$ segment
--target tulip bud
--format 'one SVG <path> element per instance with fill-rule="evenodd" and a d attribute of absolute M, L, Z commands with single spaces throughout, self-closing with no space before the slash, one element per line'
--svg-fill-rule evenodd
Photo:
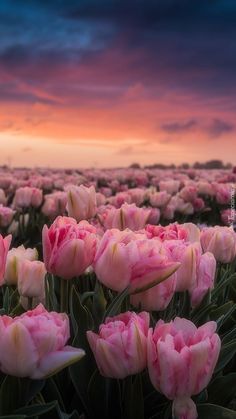
<path fill-rule="evenodd" d="M 26 248 L 22 245 L 16 248 L 13 248 L 8 252 L 6 264 L 5 278 L 4 276 L 5 282 L 9 285 L 17 285 L 18 277 L 18 265 L 20 260 L 28 260 L 32 261 L 37 259 L 38 257 L 38 253 L 36 249 L 29 248 L 25 249 Z"/>
<path fill-rule="evenodd" d="M 15 211 L 8 207 L 4 207 L 4 206 L 0 204 L 0 227 L 4 227 L 2 228 L 8 227 L 11 223 L 13 219 L 15 212 Z"/>
<path fill-rule="evenodd" d="M 147 361 L 146 355 L 147 345 L 147 335 L 149 324 L 149 313 L 143 312 L 138 314 L 131 312 L 126 312 L 114 317 L 106 319 L 105 324 L 100 325 L 99 334 L 97 334 L 91 331 L 87 331 L 87 339 L 92 350 L 101 374 L 103 376 L 122 379 L 129 375 L 132 375 L 142 371 L 146 367 Z"/>
<path fill-rule="evenodd" d="M 75 219 L 68 217 L 64 217 L 58 216 L 49 229 L 45 224 L 42 234 L 43 252 L 44 260 L 47 271 L 64 279 L 70 279 L 76 276 L 83 274 L 86 269 L 93 263 L 97 245 L 96 228 L 91 225 L 86 221 L 81 221 L 78 225 Z"/>
<path fill-rule="evenodd" d="M 174 401 L 173 406 L 173 412 L 178 419 L 196 419 L 197 417 L 194 402 L 190 400 L 190 396 L 199 394 L 209 384 L 220 353 L 221 343 L 219 336 L 215 333 L 217 325 L 216 322 L 211 321 L 198 328 L 190 321 L 186 319 L 177 317 L 169 323 L 164 323 L 162 320 L 158 321 L 154 330 L 149 329 L 147 341 L 147 352 L 148 368 L 150 379 L 155 389 L 163 394 L 169 399 Z"/>
<path fill-rule="evenodd" d="M 15 377 L 29 377 L 33 379 L 42 379 L 52 375 L 69 365 L 77 361 L 86 353 L 81 349 L 72 347 L 66 344 L 70 337 L 69 317 L 64 313 L 49 312 L 40 304 L 34 309 L 14 318 L 5 315 L 0 317 L 0 370 L 5 374 L 11 375 Z"/>
<path fill-rule="evenodd" d="M 226 227 L 214 226 L 216 227 L 211 227 L 204 229 L 201 233 L 201 244 L 204 251 L 212 252 L 218 262 L 225 263 L 230 263 L 235 259 L 236 255 L 236 234 L 231 227 Z"/>
<path fill-rule="evenodd" d="M 30 298 L 43 296 L 44 292 L 44 281 L 46 273 L 44 262 L 38 261 L 20 260 L 18 266 L 18 285 L 17 283 L 19 294 L 22 296 Z"/>
<path fill-rule="evenodd" d="M 95 216 L 97 211 L 96 204 L 96 194 L 94 186 L 88 188 L 83 185 L 78 186 L 72 185 L 67 189 L 67 200 L 68 198 L 67 204 L 68 216 L 75 218 L 78 222 L 82 220 L 86 220 L 91 218 Z"/>
<path fill-rule="evenodd" d="M 11 241 L 12 236 L 10 235 L 4 238 L 0 234 L 0 286 L 3 285 L 6 265 L 7 256 Z"/>
<path fill-rule="evenodd" d="M 21 187 L 17 189 L 14 197 L 13 203 L 13 207 L 16 208 L 27 208 L 31 206 L 35 207 L 36 208 L 40 206 L 42 202 L 43 198 L 43 194 L 41 189 L 25 186 L 26 187 Z"/>

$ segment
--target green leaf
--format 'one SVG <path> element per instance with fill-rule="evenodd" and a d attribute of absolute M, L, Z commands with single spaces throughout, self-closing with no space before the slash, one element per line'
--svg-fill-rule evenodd
<path fill-rule="evenodd" d="M 231 303 L 230 301 L 228 304 L 225 305 L 228 305 L 228 312 L 222 316 L 217 321 L 217 331 L 219 331 L 219 330 L 232 315 L 236 309 L 236 304 L 234 304 L 230 309 L 230 305 L 229 303 Z"/>
<path fill-rule="evenodd" d="M 88 298 L 93 297 L 94 295 L 94 291 L 86 291 L 88 292 L 84 292 L 81 296 L 81 303 L 84 304 Z"/>
<path fill-rule="evenodd" d="M 45 289 L 45 293 L 46 307 L 48 311 L 59 311 L 59 303 L 56 294 L 56 286 L 55 282 L 59 282 L 60 281 L 56 281 L 56 277 L 49 273 L 47 273 L 45 277 L 44 287 Z"/>
<path fill-rule="evenodd" d="M 212 320 L 217 320 L 221 317 L 228 313 L 228 310 L 231 309 L 234 304 L 233 301 L 228 301 L 228 302 L 222 305 L 216 309 L 212 311 L 210 316 Z M 236 304 L 235 307 L 236 309 Z"/>
<path fill-rule="evenodd" d="M 59 410 L 58 411 L 59 419 L 81 419 L 85 416 L 80 416 L 78 412 L 75 409 L 72 413 L 68 414 L 63 412 Z"/>
<path fill-rule="evenodd" d="M 96 281 L 93 299 L 93 303 L 92 308 L 93 316 L 96 322 L 96 326 L 98 327 L 101 322 L 102 322 L 106 308 L 107 304 L 107 301 L 104 295 L 103 288 L 99 281 Z"/>
<path fill-rule="evenodd" d="M 20 303 L 16 305 L 11 311 L 9 315 L 12 317 L 19 316 L 25 312 L 25 310 L 21 304 Z"/>
<path fill-rule="evenodd" d="M 89 403 L 91 407 L 92 411 L 92 415 L 100 417 L 105 417 L 106 419 L 108 412 L 108 405 L 107 407 L 109 397 L 107 397 L 107 391 L 109 391 L 109 385 L 111 381 L 111 379 L 107 378 L 101 376 L 98 370 L 96 369 L 92 375 L 88 385 L 88 395 Z"/>
<path fill-rule="evenodd" d="M 218 405 L 223 405 L 223 406 L 227 405 L 230 401 L 234 399 L 236 395 L 236 373 L 230 373 L 226 375 L 221 377 L 217 377 L 208 387 L 208 401 L 211 403 L 215 403 Z"/>
<path fill-rule="evenodd" d="M 223 346 L 222 346 L 219 358 L 215 369 L 215 373 L 219 372 L 220 371 L 228 364 L 235 354 L 236 352 L 236 340 L 233 340 L 233 341 Z"/>
<path fill-rule="evenodd" d="M 217 305 L 211 302 L 203 308 L 201 310 L 197 311 L 194 312 L 194 317 L 192 312 L 191 318 L 193 322 L 197 325 L 201 324 L 207 321 L 209 317 L 208 317 L 212 310 L 212 308 L 213 310 L 216 306 Z"/>
<path fill-rule="evenodd" d="M 3 308 L 6 314 L 8 314 L 10 310 L 10 291 L 8 285 L 5 289 L 4 295 L 3 298 Z"/>
<path fill-rule="evenodd" d="M 180 300 L 178 301 L 180 302 L 179 309 L 179 317 L 189 318 L 190 308 L 191 310 L 191 304 L 190 297 L 188 291 L 184 291 L 186 292 L 179 293 Z"/>
<path fill-rule="evenodd" d="M 214 300 L 218 298 L 222 292 L 223 291 L 225 290 L 226 286 L 230 284 L 236 277 L 236 274 L 232 274 L 234 275 L 231 275 L 227 278 L 219 283 L 213 290 L 211 294 L 212 295 L 212 299 L 214 299 Z"/>
<path fill-rule="evenodd" d="M 16 414 L 18 415 L 4 415 L 2 416 L 1 414 L 0 418 L 3 419 L 25 419 L 28 417 L 25 415 L 20 415 Z"/>
<path fill-rule="evenodd" d="M 139 374 L 134 377 L 133 376 L 127 377 L 124 381 L 124 417 L 127 419 L 144 419 L 144 403 L 142 387 L 142 381 L 141 374 Z"/>
<path fill-rule="evenodd" d="M 89 311 L 86 306 L 81 303 L 81 299 L 74 286 L 73 286 L 71 290 L 70 301 L 70 308 L 71 318 L 74 334 L 73 345 L 82 348 L 86 350 L 88 348 L 88 344 L 86 336 L 86 331 L 93 329 L 94 322 L 90 312 Z"/>
<path fill-rule="evenodd" d="M 108 307 L 104 315 L 103 320 L 104 321 L 106 317 L 112 317 L 118 314 L 120 309 L 120 307 L 125 298 L 128 296 L 129 292 L 129 286 L 116 296 Z"/>
<path fill-rule="evenodd" d="M 11 376 L 6 376 L 3 381 L 0 388 L 0 415 L 13 413 L 15 410 L 21 407 L 30 402 L 37 393 L 40 392 L 44 384 L 44 380 L 31 380 L 28 378 L 19 378 Z M 11 396 L 14 394 L 14 397 Z"/>
<path fill-rule="evenodd" d="M 105 377 L 101 376 L 98 370 L 96 369 L 93 374 L 89 383 L 88 389 L 89 403 L 91 407 L 92 411 L 92 417 L 102 417 L 106 419 L 119 419 L 122 417 L 121 402 L 120 386 L 118 380 Z"/>
<path fill-rule="evenodd" d="M 43 404 L 37 404 L 23 407 L 19 409 L 15 410 L 14 414 L 15 413 L 23 414 L 25 415 L 29 418 L 34 418 L 37 416 L 39 416 L 49 412 L 57 407 L 58 403 L 57 401 L 52 401 L 54 402 Z"/>
<path fill-rule="evenodd" d="M 163 415 L 163 419 L 170 419 L 172 416 L 172 402 L 168 403 L 164 410 Z"/>
<path fill-rule="evenodd" d="M 209 289 L 199 306 L 193 309 L 191 313 L 191 320 L 197 325 L 204 323 L 212 310 L 212 309 L 217 307 L 215 303 L 211 302 L 211 293 Z"/>
<path fill-rule="evenodd" d="M 57 400 L 59 405 L 61 408 L 61 409 L 65 410 L 65 407 L 62 396 L 56 383 L 56 377 L 51 377 L 47 379 L 43 390 L 43 397 L 46 402 L 48 402 L 51 400 Z"/>
<path fill-rule="evenodd" d="M 1 385 L 0 392 L 0 415 L 4 414 L 8 414 L 12 413 L 15 409 L 23 404 L 23 401 L 19 400 L 19 398 L 18 379 L 14 377 L 8 376 L 6 376 Z M 12 398 L 12 394 L 14 394 L 14 397 L 12 401 Z"/>
<path fill-rule="evenodd" d="M 232 340 L 236 340 L 236 327 L 232 328 L 234 329 L 228 331 L 221 337 L 222 339 L 222 346 L 226 344 L 227 343 L 231 342 Z"/>
<path fill-rule="evenodd" d="M 74 285 L 71 290 L 70 301 L 70 310 L 72 323 L 74 334 L 73 345 L 81 348 L 85 350 L 86 355 L 80 362 L 73 365 L 74 366 L 69 367 L 69 371 L 72 382 L 88 416 L 89 416 L 90 408 L 88 401 L 87 389 L 90 378 L 96 366 L 96 364 L 92 353 L 86 337 L 86 331 L 92 329 L 93 329 L 93 320 L 91 315 L 86 306 L 82 305 L 80 297 L 76 290 Z"/>
<path fill-rule="evenodd" d="M 198 416 L 199 414 L 199 419 L 236 419 L 236 412 L 232 410 L 219 406 L 212 404 L 201 404 L 197 406 Z"/>

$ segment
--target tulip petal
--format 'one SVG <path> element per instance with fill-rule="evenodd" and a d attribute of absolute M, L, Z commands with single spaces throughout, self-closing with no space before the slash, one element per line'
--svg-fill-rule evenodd
<path fill-rule="evenodd" d="M 37 369 L 36 368 L 30 376 L 30 378 L 35 379 L 47 378 L 55 374 L 61 370 L 78 361 L 85 355 L 85 351 L 81 349 L 70 347 L 72 346 L 65 346 L 62 351 L 52 352 L 43 357 Z"/>
<path fill-rule="evenodd" d="M 136 294 L 147 290 L 162 282 L 176 272 L 180 265 L 180 263 L 178 262 L 169 262 L 167 266 L 157 268 L 156 272 L 152 272 L 150 276 L 146 274 L 144 280 L 139 278 L 135 278 L 135 280 L 131 282 L 131 289 L 130 294 Z"/>
<path fill-rule="evenodd" d="M 29 332 L 26 328 L 22 323 L 12 323 L 9 327 L 5 329 L 4 338 L 0 340 L 0 351 L 1 355 L 0 360 L 0 368 L 4 373 L 20 377 L 26 377 L 31 375 L 35 368 L 38 360 L 38 356 L 37 351 Z"/>

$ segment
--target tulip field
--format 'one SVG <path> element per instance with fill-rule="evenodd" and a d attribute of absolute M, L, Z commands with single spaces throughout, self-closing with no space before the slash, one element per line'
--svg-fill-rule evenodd
<path fill-rule="evenodd" d="M 84 170 L 26 169 L 2 167 L 0 171 L 0 418 L 23 419 L 27 418 L 60 419 L 236 419 L 236 198 L 236 170 L 172 169 L 88 169 Z"/>

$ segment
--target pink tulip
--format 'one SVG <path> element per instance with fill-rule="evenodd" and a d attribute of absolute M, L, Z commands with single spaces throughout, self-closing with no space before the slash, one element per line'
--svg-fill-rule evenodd
<path fill-rule="evenodd" d="M 5 283 L 9 285 L 17 285 L 18 279 L 18 272 L 19 262 L 23 260 L 28 260 L 33 261 L 38 259 L 38 253 L 36 248 L 32 249 L 33 248 L 26 248 L 22 245 L 16 248 L 12 248 L 7 254 L 6 267 L 4 278 Z"/>
<path fill-rule="evenodd" d="M 44 282 L 46 271 L 44 263 L 40 261 L 20 260 L 18 267 L 18 280 L 17 285 L 20 296 L 29 297 L 31 298 L 36 297 L 44 297 Z"/>
<path fill-rule="evenodd" d="M 182 204 L 180 201 L 176 210 L 179 212 L 184 215 L 190 215 L 194 214 L 194 208 L 192 203 L 190 202 L 183 202 Z"/>
<path fill-rule="evenodd" d="M 137 188 L 132 188 L 127 191 L 128 193 L 131 197 L 131 202 L 136 204 L 137 206 L 141 206 L 145 200 L 146 196 L 146 191 L 145 189 Z"/>
<path fill-rule="evenodd" d="M 102 205 L 105 205 L 107 200 L 107 198 L 102 193 L 98 192 L 96 194 L 96 199 L 97 205 L 98 207 Z"/>
<path fill-rule="evenodd" d="M 169 221 L 174 219 L 175 211 L 176 209 L 174 204 L 170 203 L 168 204 L 167 205 L 162 212 L 162 215 L 165 220 L 169 220 Z"/>
<path fill-rule="evenodd" d="M 44 226 L 42 236 L 44 261 L 47 271 L 62 278 L 69 279 L 82 274 L 93 262 L 96 250 L 97 243 L 96 232 L 96 228 L 91 225 L 86 221 L 81 221 L 78 225 L 75 219 L 68 217 L 64 217 L 58 216 L 50 227 Z"/>
<path fill-rule="evenodd" d="M 165 207 L 169 202 L 172 196 L 165 191 L 160 191 L 162 192 L 155 192 L 150 195 L 150 204 L 154 207 L 159 207 L 157 208 Z"/>
<path fill-rule="evenodd" d="M 160 191 L 166 191 L 167 193 L 172 195 L 178 192 L 180 186 L 180 182 L 177 180 L 167 180 L 165 181 L 163 180 L 159 182 L 159 185 Z"/>
<path fill-rule="evenodd" d="M 205 203 L 203 199 L 199 197 L 195 199 L 192 203 L 195 213 L 196 212 L 202 211 L 205 207 Z"/>
<path fill-rule="evenodd" d="M 190 286 L 189 291 L 191 299 L 191 306 L 194 307 L 198 306 L 209 289 L 211 290 L 214 286 L 214 282 L 216 270 L 216 262 L 215 258 L 212 253 L 207 252 L 200 256 L 199 262 L 197 268 L 197 273 L 195 278 L 195 282 Z"/>
<path fill-rule="evenodd" d="M 181 263 L 180 267 L 177 274 L 177 282 L 176 289 L 178 292 L 182 292 L 188 290 L 193 287 L 196 282 L 198 272 L 197 271 L 202 253 L 200 243 L 191 243 L 193 244 L 185 243 L 171 242 L 168 244 L 167 242 L 166 245 L 170 248 L 173 243 L 172 254 L 173 258 Z"/>
<path fill-rule="evenodd" d="M 0 181 L 0 188 L 2 188 L 6 190 L 7 189 L 14 183 L 14 178 L 12 176 L 8 176 L 2 175 L 2 174 L 1 172 Z M 0 194 L 1 196 L 1 191 Z"/>
<path fill-rule="evenodd" d="M 116 208 L 120 208 L 123 204 L 131 204 L 132 202 L 132 198 L 128 191 L 124 191 L 126 192 L 120 192 L 115 195 L 116 196 L 111 196 L 108 201 L 109 203 L 110 204 Z"/>
<path fill-rule="evenodd" d="M 194 186 L 188 185 L 181 189 L 180 193 L 179 191 L 179 196 L 187 202 L 192 202 L 196 200 L 197 198 L 197 190 L 196 186 Z"/>
<path fill-rule="evenodd" d="M 21 187 L 17 189 L 14 197 L 13 204 L 13 208 L 27 208 L 31 206 L 36 208 L 40 206 L 42 204 L 43 196 L 42 190 L 37 188 L 25 186 L 26 187 Z"/>
<path fill-rule="evenodd" d="M 234 225 L 236 222 L 236 210 L 232 208 L 233 209 L 229 208 L 221 211 L 221 220 L 223 224 L 227 226 Z"/>
<path fill-rule="evenodd" d="M 66 192 L 62 191 L 56 191 L 58 192 L 54 192 L 51 194 L 45 195 L 45 200 L 41 210 L 42 213 L 51 219 L 57 218 L 56 217 L 56 216 L 65 214 L 67 202 L 67 196 Z"/>
<path fill-rule="evenodd" d="M 143 291 L 167 278 L 175 272 L 179 268 L 179 263 L 172 260 L 169 253 L 158 239 L 148 239 L 142 234 L 133 233 L 129 230 L 121 231 L 115 229 L 111 229 L 106 232 L 100 242 L 97 251 L 94 262 L 94 269 L 99 280 L 108 287 L 116 291 L 123 291 L 128 285 L 130 288 L 130 293 L 139 292 Z"/>
<path fill-rule="evenodd" d="M 79 360 L 85 354 L 83 350 L 66 345 L 70 335 L 69 319 L 65 313 L 48 312 L 41 304 L 37 308 L 14 318 L 4 315 L 0 317 L 0 332 L 1 336 L 0 343 L 0 369 L 3 373 L 19 377 L 29 377 L 33 379 L 41 379 L 50 376 L 69 365 Z"/>
<path fill-rule="evenodd" d="M 218 204 L 225 205 L 230 205 L 231 198 L 231 194 L 232 188 L 231 184 L 215 183 L 213 184 L 213 188 L 215 191 L 216 197 L 216 201 Z"/>
<path fill-rule="evenodd" d="M 13 219 L 15 212 L 15 211 L 8 207 L 4 207 L 4 206 L 0 204 L 0 227 L 4 227 L 2 228 L 8 227 L 11 223 Z"/>
<path fill-rule="evenodd" d="M 151 211 L 150 209 L 142 208 L 137 207 L 134 203 L 130 205 L 125 203 L 118 209 L 111 207 L 105 208 L 104 212 L 99 216 L 102 225 L 107 229 L 116 228 L 120 230 L 124 230 L 124 229 L 128 228 L 135 231 L 143 228 L 147 222 L 150 215 Z"/>
<path fill-rule="evenodd" d="M 174 195 L 176 196 L 172 196 L 166 207 L 164 208 L 163 213 L 164 218 L 169 219 L 173 219 L 175 214 L 173 213 L 178 212 L 185 215 L 190 215 L 194 213 L 194 209 L 192 203 L 190 202 L 186 202 L 178 195 Z"/>
<path fill-rule="evenodd" d="M 7 256 L 11 242 L 12 236 L 10 235 L 4 238 L 0 234 L 0 286 L 3 285 L 4 281 L 4 277 L 5 273 Z"/>
<path fill-rule="evenodd" d="M 101 193 L 107 198 L 111 196 L 112 196 L 112 192 L 111 188 L 107 187 L 101 187 L 100 190 Z"/>
<path fill-rule="evenodd" d="M 177 280 L 176 287 L 176 291 L 182 292 L 187 290 L 190 294 L 192 307 L 198 305 L 208 290 L 213 288 L 214 284 L 216 268 L 216 261 L 212 253 L 208 252 L 204 254 L 203 253 L 199 242 L 192 243 L 186 243 L 175 241 L 167 241 L 163 244 L 170 250 L 173 259 L 181 263 L 180 267 L 176 273 Z"/>
<path fill-rule="evenodd" d="M 147 208 L 151 211 L 150 212 L 147 222 L 151 224 L 156 224 L 154 225 L 158 224 L 158 223 L 160 219 L 161 213 L 159 208 L 149 207 Z"/>
<path fill-rule="evenodd" d="M 200 230 L 195 224 L 191 223 L 177 224 L 179 223 L 173 223 L 166 226 L 156 225 L 158 226 L 148 224 L 145 228 L 146 233 L 148 238 L 157 237 L 163 241 L 168 240 L 179 240 L 187 242 L 193 242 L 200 241 Z"/>
<path fill-rule="evenodd" d="M 68 215 L 76 219 L 76 221 L 86 220 L 91 218 L 95 216 L 97 211 L 96 202 L 96 194 L 94 186 L 88 188 L 83 185 L 78 186 L 72 185 L 67 188 L 67 205 Z"/>
<path fill-rule="evenodd" d="M 100 325 L 98 334 L 91 331 L 87 331 L 87 339 L 92 350 L 101 375 L 108 377 L 122 379 L 129 375 L 132 375 L 142 371 L 147 366 L 147 336 L 149 325 L 149 314 L 145 312 L 137 314 L 133 312 L 126 312 L 111 318 L 106 318 L 105 323 Z"/>
<path fill-rule="evenodd" d="M 210 183 L 206 181 L 199 181 L 196 186 L 197 186 L 198 193 L 201 195 L 214 196 L 215 193 L 213 188 L 211 184 L 212 183 Z"/>
<path fill-rule="evenodd" d="M 142 310 L 151 311 L 160 311 L 165 310 L 172 298 L 174 294 L 176 287 L 176 272 L 168 278 L 159 284 L 147 290 L 130 296 L 130 301 L 133 306 L 137 308 L 141 308 Z"/>
<path fill-rule="evenodd" d="M 215 332 L 217 326 L 215 322 L 209 322 L 198 328 L 190 320 L 182 319 L 177 317 L 169 323 L 164 323 L 161 319 L 157 324 L 154 330 L 149 329 L 147 347 L 148 368 L 150 379 L 156 390 L 162 393 L 170 400 L 174 400 L 173 407 L 174 413 L 177 418 L 197 418 L 196 411 L 190 397 L 199 393 L 207 386 L 212 376 L 219 355 L 221 344 L 220 338 Z"/>
<path fill-rule="evenodd" d="M 236 255 L 236 234 L 231 227 L 224 227 L 216 226 L 214 227 L 209 227 L 202 230 L 201 235 L 201 244 L 204 251 L 212 252 L 218 262 L 226 263 L 230 263 L 235 259 Z"/>

